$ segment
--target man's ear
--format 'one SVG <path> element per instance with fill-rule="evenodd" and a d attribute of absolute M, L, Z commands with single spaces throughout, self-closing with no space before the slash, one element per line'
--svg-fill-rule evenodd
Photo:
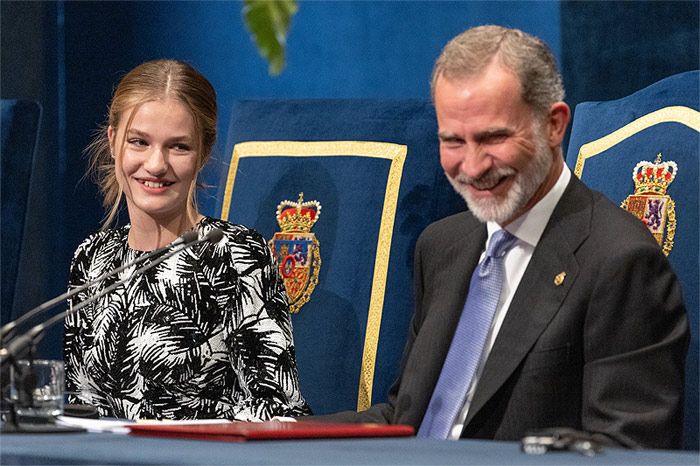
<path fill-rule="evenodd" d="M 569 106 L 564 102 L 559 101 L 551 105 L 549 112 L 549 127 L 548 135 L 550 147 L 556 147 L 561 145 L 571 116 L 571 112 Z"/>

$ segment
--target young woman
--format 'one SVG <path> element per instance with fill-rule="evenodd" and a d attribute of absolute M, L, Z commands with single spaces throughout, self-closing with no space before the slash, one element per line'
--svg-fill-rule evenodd
<path fill-rule="evenodd" d="M 263 420 L 275 416 L 303 415 L 309 411 L 299 389 L 287 300 L 276 266 L 264 239 L 256 231 L 199 214 L 195 196 L 198 173 L 207 161 L 216 137 L 216 94 L 209 81 L 188 64 L 171 60 L 156 60 L 139 65 L 124 76 L 114 92 L 106 123 L 88 149 L 108 213 L 101 231 L 87 238 L 76 250 L 71 266 L 70 287 L 75 288 L 155 249 L 165 246 L 192 229 L 202 237 L 215 228 L 223 230 L 223 239 L 217 243 L 204 242 L 178 254 L 120 286 L 66 320 L 64 353 L 68 391 L 96 407 L 100 415 L 131 419 L 149 418 L 168 419 L 225 418 L 243 420 Z M 134 272 L 133 267 L 78 294 L 70 303 L 73 307 Z M 112 228 L 124 198 L 130 224 Z"/>

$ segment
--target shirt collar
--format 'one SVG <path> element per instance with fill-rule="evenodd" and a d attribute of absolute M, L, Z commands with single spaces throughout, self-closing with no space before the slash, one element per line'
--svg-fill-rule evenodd
<path fill-rule="evenodd" d="M 563 169 L 556 183 L 548 193 L 529 210 L 508 225 L 505 229 L 520 240 L 525 242 L 534 247 L 537 245 L 548 222 L 558 202 L 561 198 L 571 178 L 571 173 L 567 165 L 563 163 Z M 489 240 L 494 232 L 502 228 L 496 222 L 487 222 L 487 228 Z"/>

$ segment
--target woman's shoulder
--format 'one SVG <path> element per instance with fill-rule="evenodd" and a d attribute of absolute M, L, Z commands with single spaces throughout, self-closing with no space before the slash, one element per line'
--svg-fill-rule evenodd
<path fill-rule="evenodd" d="M 260 233 L 253 229 L 240 224 L 236 224 L 223 220 L 205 216 L 199 224 L 200 235 L 202 236 L 214 229 L 220 229 L 223 234 L 222 243 L 227 243 L 233 245 L 247 245 L 253 243 L 267 244 L 266 240 Z"/>
<path fill-rule="evenodd" d="M 223 233 L 223 238 L 215 246 L 205 245 L 201 252 L 208 251 L 204 254 L 211 255 L 211 261 L 222 261 L 229 264 L 243 274 L 248 273 L 252 270 L 270 266 L 273 260 L 266 240 L 259 232 L 243 225 L 231 223 L 223 220 L 206 217 L 199 224 L 200 237 L 215 228 L 220 229 Z"/>
<path fill-rule="evenodd" d="M 81 242 L 74 252 L 74 259 L 85 256 L 89 257 L 93 256 L 96 252 L 106 248 L 111 249 L 122 246 L 127 238 L 129 226 L 123 226 L 123 227 L 101 230 L 90 235 Z"/>

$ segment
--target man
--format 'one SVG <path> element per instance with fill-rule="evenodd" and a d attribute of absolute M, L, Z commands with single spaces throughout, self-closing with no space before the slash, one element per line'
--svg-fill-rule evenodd
<path fill-rule="evenodd" d="M 518 440 L 529 431 L 550 427 L 566 427 L 590 432 L 604 441 L 631 447 L 673 448 L 680 446 L 684 371 L 689 329 L 678 281 L 654 239 L 640 222 L 579 182 L 564 164 L 561 144 L 571 115 L 551 51 L 538 39 L 520 31 L 492 26 L 469 29 L 448 43 L 434 67 L 432 90 L 438 121 L 441 165 L 454 188 L 465 198 L 470 211 L 438 221 L 426 229 L 416 245 L 415 272 L 416 306 L 398 380 L 390 391 L 388 402 L 359 413 L 338 413 L 333 420 L 401 423 L 415 426 L 420 437 L 457 439 L 461 437 Z"/>

